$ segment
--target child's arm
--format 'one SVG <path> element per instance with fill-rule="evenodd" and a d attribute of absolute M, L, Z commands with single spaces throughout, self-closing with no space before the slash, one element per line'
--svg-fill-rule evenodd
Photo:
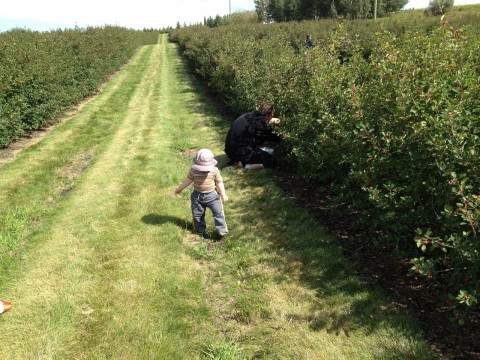
<path fill-rule="evenodd" d="M 187 177 L 183 181 L 177 188 L 175 191 L 175 195 L 179 195 L 186 187 L 188 187 L 193 181 L 194 180 Z"/>
<path fill-rule="evenodd" d="M 216 186 L 218 191 L 221 198 L 222 202 L 226 202 L 228 201 L 228 197 L 226 193 L 223 181 L 221 181 L 216 184 Z"/>

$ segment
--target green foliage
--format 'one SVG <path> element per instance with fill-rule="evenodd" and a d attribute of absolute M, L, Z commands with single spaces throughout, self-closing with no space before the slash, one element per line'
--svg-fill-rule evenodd
<path fill-rule="evenodd" d="M 255 12 L 253 11 L 242 11 L 238 12 L 235 12 L 229 15 L 228 14 L 227 23 L 230 25 L 253 24 L 258 22 L 258 18 Z"/>
<path fill-rule="evenodd" d="M 418 229 L 416 239 L 417 247 L 421 249 L 425 256 L 413 259 L 412 272 L 430 278 L 440 278 L 449 285 L 449 297 L 446 304 L 456 310 L 455 317 L 461 325 L 467 308 L 477 306 L 480 286 L 480 245 L 479 241 L 480 211 L 480 195 L 475 193 L 475 189 L 468 183 L 468 179 L 465 174 L 459 178 L 453 173 L 450 182 L 452 190 L 451 204 L 446 203 L 442 212 L 444 226 L 434 231 Z"/>
<path fill-rule="evenodd" d="M 272 20 L 277 22 L 297 20 L 306 20 L 342 17 L 350 19 L 362 19 L 372 17 L 374 12 L 374 0 L 357 0 L 355 1 L 347 0 L 255 0 L 256 10 L 259 20 L 263 22 Z M 391 13 L 398 11 L 407 4 L 408 0 L 377 0 L 377 15 L 380 17 L 386 16 Z"/>
<path fill-rule="evenodd" d="M 206 348 L 206 350 L 202 351 L 203 358 L 213 360 L 237 360 L 245 358 L 242 354 L 240 346 L 236 343 L 228 343 L 224 341 L 219 345 L 215 346 L 211 345 Z"/>
<path fill-rule="evenodd" d="M 267 9 L 269 2 L 268 0 L 254 0 L 255 8 L 258 17 L 258 21 L 262 23 L 268 21 L 268 12 L 267 14 L 268 9 Z"/>
<path fill-rule="evenodd" d="M 478 289 L 479 274 L 466 269 L 478 268 L 478 252 L 472 230 L 466 236 L 461 213 L 456 217 L 458 225 L 446 227 L 446 218 L 440 216 L 446 204 L 456 204 L 460 195 L 451 191 L 451 173 L 466 174 L 473 189 L 478 189 L 480 182 L 480 122 L 480 86 L 477 80 L 480 72 L 478 27 L 452 28 L 445 19 L 424 18 L 421 27 L 417 20 L 424 17 L 421 12 L 407 12 L 401 20 L 394 17 L 381 21 L 280 23 L 245 27 L 224 28 L 221 32 L 205 28 L 185 29 L 171 34 L 193 66 L 224 99 L 233 110 L 240 112 L 255 108 L 259 101 L 274 102 L 283 121 L 280 130 L 285 140 L 283 144 L 291 162 L 305 178 L 329 185 L 334 195 L 352 203 L 363 217 L 363 222 L 373 233 L 386 235 L 380 241 L 393 241 L 406 256 L 416 257 L 418 250 L 412 239 L 417 228 L 428 229 L 441 238 L 445 236 L 462 245 L 446 257 L 436 250 L 413 262 L 421 275 L 427 275 L 452 267 L 458 269 L 456 276 L 431 277 L 448 283 L 453 292 L 468 291 L 473 300 L 471 289 Z M 463 24 L 475 18 L 472 24 L 478 24 L 478 14 L 451 14 L 450 23 Z M 317 46 L 313 49 L 304 49 L 303 44 L 304 34 L 312 34 Z M 469 276 L 469 284 L 455 281 L 459 276 Z M 472 300 L 463 304 L 473 306 L 477 303 Z M 479 218 L 473 218 L 475 229 Z M 472 197 L 479 191 L 472 190 Z"/>
<path fill-rule="evenodd" d="M 446 14 L 452 8 L 454 4 L 454 0 L 430 0 L 429 5 L 427 9 L 427 13 L 434 16 L 437 16 Z"/>
<path fill-rule="evenodd" d="M 218 15 L 215 17 L 204 17 L 203 25 L 212 28 L 220 26 L 232 25 L 249 24 L 253 24 L 258 22 L 258 18 L 255 12 L 251 11 L 240 11 L 232 14 L 222 16 Z"/>
<path fill-rule="evenodd" d="M 16 29 L 0 34 L 0 147 L 5 146 L 15 139 L 43 126 L 59 117 L 69 108 L 96 92 L 100 85 L 115 71 L 130 58 L 138 45 L 157 42 L 159 32 L 153 31 L 140 32 L 111 26 L 101 28 L 92 28 L 69 30 L 60 30 L 44 33 Z"/>
<path fill-rule="evenodd" d="M 285 198 L 275 185 L 270 172 L 242 173 L 227 168 L 222 172 L 233 201 L 226 204 L 227 219 L 232 231 L 222 242 L 209 242 L 210 249 L 188 252 L 196 242 L 191 233 L 188 193 L 180 199 L 172 196 L 172 186 L 181 181 L 191 163 L 191 152 L 172 151 L 176 132 L 186 123 L 184 139 L 191 144 L 209 144 L 220 151 L 223 142 L 214 135 L 225 131 L 225 122 L 196 82 L 192 82 L 175 48 L 161 41 L 158 45 L 142 48 L 108 85 L 101 94 L 69 121 L 56 128 L 54 132 L 1 168 L 0 184 L 0 223 L 5 217 L 7 230 L 20 235 L 17 248 L 0 249 L 0 293 L 12 301 L 17 312 L 0 319 L 1 332 L 16 335 L 0 347 L 1 359 L 32 358 L 31 354 L 50 354 L 43 357 L 82 358 L 183 359 L 298 359 L 313 358 L 430 359 L 434 357 L 414 321 L 389 308 L 384 294 L 367 288 L 353 276 L 338 246 L 318 227 L 313 219 Z M 66 176 L 73 191 L 66 195 L 62 191 Z M 72 166 L 81 171 L 72 178 Z M 30 209 L 35 203 L 40 209 Z"/>

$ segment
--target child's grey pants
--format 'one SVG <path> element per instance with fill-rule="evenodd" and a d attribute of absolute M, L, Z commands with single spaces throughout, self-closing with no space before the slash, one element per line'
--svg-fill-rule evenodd
<path fill-rule="evenodd" d="M 205 233 L 206 229 L 205 217 L 206 207 L 211 209 L 215 222 L 215 226 L 218 233 L 225 234 L 229 232 L 226 223 L 220 196 L 215 190 L 208 193 L 202 193 L 194 190 L 191 195 L 191 205 L 195 231 L 198 233 Z"/>

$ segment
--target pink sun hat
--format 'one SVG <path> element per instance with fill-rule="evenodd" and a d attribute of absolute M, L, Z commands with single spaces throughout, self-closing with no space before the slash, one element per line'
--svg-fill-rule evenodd
<path fill-rule="evenodd" d="M 197 152 L 195 159 L 194 157 L 194 163 L 192 166 L 193 169 L 199 171 L 210 171 L 214 169 L 217 164 L 217 162 L 214 158 L 214 156 L 212 152 L 208 149 L 202 149 Z"/>

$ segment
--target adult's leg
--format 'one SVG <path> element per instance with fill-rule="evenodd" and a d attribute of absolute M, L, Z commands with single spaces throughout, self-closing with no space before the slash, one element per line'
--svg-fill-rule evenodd
<path fill-rule="evenodd" d="M 248 164 L 250 164 L 252 170 L 259 169 L 275 167 L 277 165 L 277 161 L 275 157 L 268 152 L 263 150 L 259 148 L 255 148 L 252 152 L 248 158 Z"/>
<path fill-rule="evenodd" d="M 229 164 L 232 166 L 236 169 L 242 169 L 246 164 L 250 164 L 250 157 L 253 152 L 255 148 L 250 146 L 244 146 L 246 147 L 241 147 L 236 149 L 234 153 L 226 153 L 229 159 L 230 159 Z"/>
<path fill-rule="evenodd" d="M 244 168 L 248 170 L 248 169 L 251 170 L 260 170 L 265 168 L 266 167 L 262 164 L 259 164 L 255 163 L 253 164 L 246 164 L 249 165 L 242 168 Z"/>

